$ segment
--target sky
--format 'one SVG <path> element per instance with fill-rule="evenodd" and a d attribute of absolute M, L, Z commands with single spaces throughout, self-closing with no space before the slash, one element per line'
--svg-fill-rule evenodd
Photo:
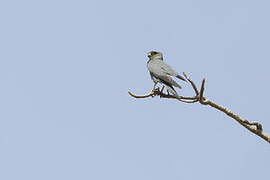
<path fill-rule="evenodd" d="M 147 93 L 153 86 L 146 65 L 148 51 L 155 50 L 163 52 L 165 61 L 180 73 L 185 72 L 199 85 L 203 78 L 207 78 L 205 96 L 227 107 L 249 120 L 262 123 L 265 131 L 270 133 L 269 96 L 270 86 L 268 82 L 269 72 L 270 46 L 269 1 L 232 0 L 222 1 L 207 0 L 203 1 L 197 0 L 182 1 L 172 0 L 163 1 L 157 0 L 141 1 L 70 0 L 24 1 L 10 0 L 12 1 L 0 1 L 0 84 L 0 179 L 7 180 L 76 180 L 146 180 L 183 179 L 188 180 L 201 179 L 214 180 L 269 179 L 270 146 L 262 139 L 251 133 L 232 119 L 210 107 L 197 104 L 186 104 L 174 100 L 157 98 L 137 99 L 128 96 L 128 90 L 138 94 Z M 194 95 L 188 83 L 179 82 L 183 88 L 177 92 L 182 95 Z"/>

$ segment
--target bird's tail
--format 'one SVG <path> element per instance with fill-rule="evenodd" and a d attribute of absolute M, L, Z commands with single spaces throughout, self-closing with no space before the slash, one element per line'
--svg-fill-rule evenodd
<path fill-rule="evenodd" d="M 168 91 L 169 92 L 174 96 L 177 97 L 179 97 L 178 93 L 177 92 L 173 87 L 174 86 L 168 86 L 169 85 L 166 86 Z"/>

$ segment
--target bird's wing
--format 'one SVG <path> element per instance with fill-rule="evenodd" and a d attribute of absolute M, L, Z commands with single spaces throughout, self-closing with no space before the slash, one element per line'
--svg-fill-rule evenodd
<path fill-rule="evenodd" d="M 163 61 L 156 60 L 154 61 L 150 61 L 147 66 L 148 66 L 148 70 L 150 71 L 150 75 L 151 73 L 156 79 L 160 79 L 162 83 L 166 84 L 167 85 L 173 86 L 181 88 L 181 86 L 170 77 L 172 76 L 176 76 L 177 74 L 171 67 L 163 62 Z"/>
<path fill-rule="evenodd" d="M 174 76 L 184 81 L 186 81 L 186 79 L 180 75 L 175 71 L 171 68 L 172 67 L 162 61 L 158 61 L 157 63 L 160 68 L 162 69 L 163 73 L 168 74 L 166 75 Z"/>
<path fill-rule="evenodd" d="M 159 67 L 160 67 L 163 72 L 164 73 L 171 76 L 177 76 L 178 74 L 178 73 L 174 71 L 171 67 L 172 66 L 167 65 L 169 64 L 164 63 L 164 61 L 158 61 L 156 62 Z"/>
<path fill-rule="evenodd" d="M 150 61 L 148 64 L 148 68 L 150 72 L 159 76 L 166 76 L 164 75 L 176 76 L 177 74 L 171 67 L 163 62 L 164 61 L 158 60 L 154 60 L 156 61 Z"/>

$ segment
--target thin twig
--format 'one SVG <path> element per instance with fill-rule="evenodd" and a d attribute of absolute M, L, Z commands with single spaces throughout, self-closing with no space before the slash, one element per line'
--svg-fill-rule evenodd
<path fill-rule="evenodd" d="M 143 95 L 137 95 L 133 93 L 130 91 L 128 91 L 129 95 L 130 95 L 135 98 L 144 98 L 151 97 L 155 94 L 154 93 L 153 91 L 147 94 Z"/>
<path fill-rule="evenodd" d="M 185 72 L 183 72 L 184 77 L 187 79 L 192 86 L 192 87 L 194 90 L 197 97 L 199 94 L 199 92 L 194 82 L 187 76 Z"/>

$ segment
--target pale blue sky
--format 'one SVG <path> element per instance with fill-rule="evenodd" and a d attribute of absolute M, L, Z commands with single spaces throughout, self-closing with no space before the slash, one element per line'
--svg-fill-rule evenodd
<path fill-rule="evenodd" d="M 217 1 L 212 0 L 172 1 L 126 1 L 122 0 L 110 1 L 95 0 L 85 1 L 50 1 L 0 1 L 0 84 L 0 179 L 7 180 L 149 180 L 205 179 L 210 180 L 269 179 L 270 145 L 251 133 L 225 115 L 210 108 L 195 104 L 184 104 L 176 101 L 156 98 L 142 99 L 133 99 L 127 93 L 128 89 L 138 93 L 146 93 L 153 85 L 146 68 L 146 53 L 151 50 L 162 50 L 166 62 L 179 72 L 185 71 L 198 83 L 202 78 L 207 77 L 206 95 L 250 120 L 256 120 L 263 124 L 266 131 L 270 133 L 269 97 L 270 87 L 268 82 L 269 72 L 270 46 L 269 1 L 249 1 L 239 0 Z M 183 89 L 179 94 L 190 95 L 190 88 L 182 83 Z"/>

